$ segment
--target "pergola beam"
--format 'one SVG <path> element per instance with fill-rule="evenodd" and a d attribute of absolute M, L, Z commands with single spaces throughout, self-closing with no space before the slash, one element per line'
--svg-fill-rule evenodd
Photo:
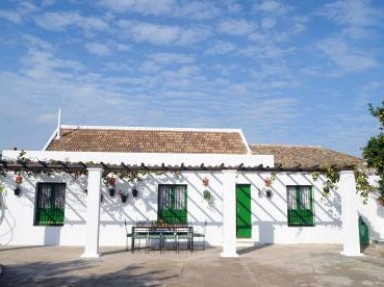
<path fill-rule="evenodd" d="M 319 172 L 323 172 L 327 169 L 318 165 L 308 166 L 303 166 L 299 164 L 292 166 L 286 166 L 284 167 L 280 164 L 274 167 L 264 166 L 262 164 L 255 166 L 246 166 L 243 162 L 237 166 L 224 165 L 224 163 L 214 166 L 208 166 L 203 163 L 199 165 L 187 165 L 183 163 L 175 165 L 166 165 L 165 163 L 161 163 L 161 165 L 147 165 L 143 163 L 139 165 L 129 165 L 122 162 L 120 165 L 108 164 L 103 162 L 90 164 L 82 162 L 75 162 L 77 163 L 58 161 L 39 161 L 9 160 L 2 159 L 0 162 L 0 168 L 4 170 L 19 171 L 24 169 L 33 172 L 40 172 L 42 169 L 47 170 L 71 172 L 84 171 L 90 167 L 101 167 L 106 170 L 118 172 L 122 170 L 133 171 L 147 170 L 148 171 L 177 171 L 187 170 L 194 171 L 202 170 L 215 171 L 233 169 L 252 172 Z M 344 170 L 353 170 L 355 165 L 344 165 L 342 166 L 332 165 L 333 168 L 339 171 Z"/>

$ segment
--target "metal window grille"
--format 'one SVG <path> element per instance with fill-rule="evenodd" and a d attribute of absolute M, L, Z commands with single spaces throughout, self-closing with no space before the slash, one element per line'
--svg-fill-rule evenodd
<path fill-rule="evenodd" d="M 159 192 L 158 207 L 158 218 L 159 220 L 168 224 L 187 224 L 187 185 L 159 185 L 158 192 Z"/>
<path fill-rule="evenodd" d="M 63 225 L 64 223 L 65 192 L 65 183 L 37 183 L 37 194 L 35 216 L 35 225 Z"/>
<path fill-rule="evenodd" d="M 313 206 L 312 187 L 310 186 L 288 186 L 287 189 L 287 194 L 288 216 L 288 226 L 313 226 L 314 224 Z"/>

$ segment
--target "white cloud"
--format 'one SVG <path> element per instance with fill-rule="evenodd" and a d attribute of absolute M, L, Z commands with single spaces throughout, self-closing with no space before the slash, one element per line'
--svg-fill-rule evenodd
<path fill-rule="evenodd" d="M 172 44 L 177 45 L 188 45 L 193 44 L 199 42 L 209 35 L 208 29 L 200 27 L 187 28 L 183 28 L 178 26 L 162 25 L 153 24 L 151 23 L 126 21 L 122 20 L 118 24 L 121 28 L 125 29 L 125 33 L 133 37 L 134 40 L 138 42 L 145 42 L 157 45 L 168 45 Z"/>
<path fill-rule="evenodd" d="M 276 19 L 271 17 L 266 17 L 261 19 L 261 27 L 266 30 L 269 30 L 275 27 L 277 23 Z"/>
<path fill-rule="evenodd" d="M 376 7 L 374 8 L 370 6 L 370 2 L 365 0 L 337 0 L 337 1 L 327 4 L 324 7 L 320 12 L 320 15 L 324 16 L 333 21 L 343 26 L 344 26 L 343 33 L 349 37 L 358 39 L 363 38 L 370 34 L 369 29 L 373 27 L 382 25 L 382 17 L 384 10 Z"/>
<path fill-rule="evenodd" d="M 221 32 L 228 33 L 228 34 L 241 36 L 242 35 L 247 35 L 251 33 L 256 27 L 256 24 L 245 20 L 243 19 L 227 19 L 229 20 L 224 20 L 220 22 L 218 26 L 218 30 Z"/>
<path fill-rule="evenodd" d="M 151 61 L 144 61 L 139 68 L 139 70 L 143 73 L 156 73 L 160 71 L 160 66 Z"/>
<path fill-rule="evenodd" d="M 173 0 L 164 0 L 160 1 L 146 0 L 103 0 L 99 2 L 102 6 L 110 9 L 115 12 L 122 13 L 129 11 L 138 12 L 144 14 L 151 14 L 156 15 L 167 14 L 173 11 L 174 7 L 177 3 Z"/>
<path fill-rule="evenodd" d="M 23 1 L 25 2 L 16 3 L 19 5 L 13 10 L 0 10 L 0 17 L 17 24 L 21 24 L 26 19 L 33 13 L 37 11 L 38 9 L 36 6 L 29 2 Z"/>
<path fill-rule="evenodd" d="M 342 74 L 344 73 L 360 71 L 377 67 L 378 65 L 377 61 L 370 54 L 365 51 L 361 52 L 353 48 L 347 44 L 344 40 L 337 38 L 328 38 L 318 43 L 318 47 L 323 53 L 327 55 L 334 64 L 341 70 L 337 72 Z"/>
<path fill-rule="evenodd" d="M 147 0 L 101 0 L 99 4 L 116 13 L 134 12 L 146 15 L 165 15 L 171 17 L 185 17 L 197 20 L 204 20 L 214 18 L 221 14 L 221 10 L 215 5 L 207 1 L 186 1 L 164 0 L 159 1 Z"/>
<path fill-rule="evenodd" d="M 237 50 L 237 46 L 234 44 L 230 42 L 228 42 L 219 41 L 215 43 L 204 52 L 207 54 L 211 54 L 215 55 L 220 54 L 227 54 L 233 52 Z"/>
<path fill-rule="evenodd" d="M 102 20 L 98 18 L 94 17 L 89 17 L 81 16 L 79 12 L 75 12 L 47 12 L 41 15 L 36 16 L 34 19 L 37 25 L 45 29 L 55 31 L 65 30 L 64 29 L 70 26 L 76 26 L 81 28 L 85 30 L 104 30 L 108 28 L 108 24 Z"/>
<path fill-rule="evenodd" d="M 110 55 L 111 52 L 108 46 L 104 44 L 93 42 L 89 43 L 87 43 L 85 44 L 85 48 L 91 53 L 98 56 L 106 56 Z"/>
<path fill-rule="evenodd" d="M 21 14 L 17 12 L 11 11 L 6 11 L 2 10 L 4 11 L 0 11 L 0 18 L 3 18 L 14 23 L 20 24 L 23 20 L 23 18 Z"/>
<path fill-rule="evenodd" d="M 186 1 L 182 3 L 179 3 L 179 5 L 175 10 L 172 16 L 185 17 L 197 20 L 205 20 L 214 18 L 219 16 L 222 12 L 218 7 L 214 5 L 214 2 L 204 1 Z"/>
<path fill-rule="evenodd" d="M 154 54 L 149 54 L 147 57 L 158 64 L 189 64 L 194 62 L 195 60 L 195 56 L 187 54 L 173 53 L 152 53 Z"/>
<path fill-rule="evenodd" d="M 285 11 L 285 7 L 278 1 L 272 0 L 264 0 L 254 5 L 254 8 L 256 11 L 260 11 L 268 13 L 280 13 Z"/>

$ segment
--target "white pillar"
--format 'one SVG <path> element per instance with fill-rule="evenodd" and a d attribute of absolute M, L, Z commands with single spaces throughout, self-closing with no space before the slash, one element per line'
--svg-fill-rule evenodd
<path fill-rule="evenodd" d="M 101 183 L 101 179 L 103 168 L 88 168 L 88 176 L 87 199 L 87 204 L 86 225 L 85 227 L 86 231 L 85 235 L 84 252 L 81 257 L 92 258 L 99 257 L 99 234 L 100 212 Z"/>
<path fill-rule="evenodd" d="M 343 249 L 342 254 L 346 256 L 361 256 L 360 249 L 360 243 L 358 221 L 358 196 L 356 192 L 356 186 L 354 172 L 352 171 L 340 171 L 340 179 L 338 184 L 341 197 L 342 221 L 343 245 Z"/>
<path fill-rule="evenodd" d="M 221 257 L 237 257 L 238 255 L 236 251 L 236 170 L 223 170 L 223 205 L 222 209 L 223 217 L 223 250 L 221 253 Z"/>

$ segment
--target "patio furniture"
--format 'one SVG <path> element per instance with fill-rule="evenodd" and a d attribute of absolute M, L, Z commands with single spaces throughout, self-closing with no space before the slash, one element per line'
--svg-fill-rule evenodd
<path fill-rule="evenodd" d="M 189 226 L 187 227 L 178 227 L 177 230 L 176 235 L 177 233 L 177 251 L 179 254 L 180 248 L 180 242 L 185 240 L 186 242 L 186 249 L 191 251 L 192 253 L 193 251 L 193 227 Z"/>
<path fill-rule="evenodd" d="M 201 242 L 202 246 L 202 248 L 205 252 L 205 240 L 206 228 L 207 222 L 205 219 L 204 225 L 201 232 L 197 231 L 199 232 L 193 232 L 193 242 L 194 248 L 196 244 L 195 245 L 196 241 L 195 243 L 195 238 L 199 238 Z"/>
<path fill-rule="evenodd" d="M 131 237 L 131 252 L 133 253 L 136 245 L 135 241 L 144 239 L 146 242 L 146 251 L 148 252 L 153 249 L 163 252 L 167 249 L 167 242 L 171 241 L 172 244 L 170 245 L 177 253 L 180 249 L 180 242 L 186 240 L 187 245 L 187 249 L 193 251 L 193 228 L 188 226 L 133 226 L 130 234 L 129 236 L 127 232 L 127 238 Z"/>
<path fill-rule="evenodd" d="M 124 225 L 125 223 L 126 238 L 126 251 L 128 251 L 128 244 L 129 238 L 133 237 L 132 236 L 132 235 L 133 234 L 128 232 L 127 222 L 125 219 Z"/>
<path fill-rule="evenodd" d="M 149 245 L 150 241 L 149 236 L 149 231 L 147 227 L 143 227 L 139 226 L 141 227 L 132 227 L 131 246 L 131 252 L 133 253 L 135 249 L 135 241 L 139 240 L 139 244 L 141 244 L 142 241 L 145 240 L 145 244 L 146 252 L 149 252 L 150 247 Z"/>

